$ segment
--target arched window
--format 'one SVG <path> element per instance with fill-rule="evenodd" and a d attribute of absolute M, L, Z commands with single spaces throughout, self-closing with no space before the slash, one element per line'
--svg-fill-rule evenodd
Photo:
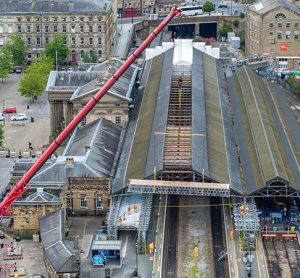
<path fill-rule="evenodd" d="M 84 56 L 84 50 L 83 51 L 82 49 L 80 53 L 82 59 Z"/>
<path fill-rule="evenodd" d="M 277 13 L 279 14 L 276 14 L 275 18 L 278 19 L 286 19 L 286 18 L 285 14 L 281 13 Z"/>

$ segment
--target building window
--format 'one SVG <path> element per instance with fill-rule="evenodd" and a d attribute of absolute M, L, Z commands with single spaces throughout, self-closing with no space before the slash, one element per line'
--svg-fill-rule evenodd
<path fill-rule="evenodd" d="M 93 43 L 93 38 L 89 38 L 89 44 L 92 45 Z"/>
<path fill-rule="evenodd" d="M 65 36 L 63 39 L 63 43 L 66 44 L 67 44 L 67 38 Z"/>
<path fill-rule="evenodd" d="M 8 26 L 8 33 L 12 33 L 13 31 L 13 27 L 10 23 Z"/>
<path fill-rule="evenodd" d="M 18 17 L 17 20 L 18 22 L 22 22 L 22 18 Z"/>
<path fill-rule="evenodd" d="M 102 56 L 102 50 L 98 50 L 98 57 L 101 58 Z"/>
<path fill-rule="evenodd" d="M 96 197 L 96 208 L 99 209 L 103 209 L 103 203 L 102 196 L 100 194 L 96 194 L 95 199 Z"/>
<path fill-rule="evenodd" d="M 98 44 L 101 45 L 102 43 L 102 38 L 100 37 L 98 37 Z"/>
<path fill-rule="evenodd" d="M 80 197 L 80 207 L 83 208 L 87 208 L 87 195 L 85 194 L 81 194 Z"/>
<path fill-rule="evenodd" d="M 275 18 L 278 19 L 286 19 L 286 17 L 283 13 L 279 13 L 277 14 L 276 14 Z"/>
<path fill-rule="evenodd" d="M 285 37 L 287 41 L 288 40 L 291 38 L 290 33 L 286 33 Z"/>
<path fill-rule="evenodd" d="M 273 28 L 273 23 L 269 23 L 269 28 Z"/>
<path fill-rule="evenodd" d="M 71 17 L 71 21 L 74 22 L 76 18 L 75 17 Z"/>
<path fill-rule="evenodd" d="M 93 26 L 89 26 L 89 32 L 93 32 Z"/>
<path fill-rule="evenodd" d="M 40 17 L 36 17 L 35 20 L 37 22 L 41 21 L 40 20 Z"/>
<path fill-rule="evenodd" d="M 84 117 L 81 122 L 81 126 L 85 126 L 86 124 L 86 117 Z M 83 106 L 84 106 L 84 105 L 83 104 Z"/>
<path fill-rule="evenodd" d="M 36 25 L 36 32 L 38 32 L 39 34 L 40 30 L 40 26 L 38 25 Z"/>
<path fill-rule="evenodd" d="M 80 25 L 80 32 L 84 32 L 84 26 L 82 25 Z"/>
<path fill-rule="evenodd" d="M 83 22 L 84 22 L 84 17 L 80 17 L 80 21 Z"/>
<path fill-rule="evenodd" d="M 102 31 L 102 26 L 100 25 L 98 25 L 98 32 L 101 33 Z"/>
<path fill-rule="evenodd" d="M 0 33 L 3 33 L 3 25 L 0 25 Z"/>
<path fill-rule="evenodd" d="M 121 116 L 116 116 L 115 118 L 115 122 L 117 125 L 121 125 L 122 121 L 122 120 Z"/>
<path fill-rule="evenodd" d="M 121 106 L 120 103 L 116 103 L 115 105 L 116 107 L 120 107 Z"/>
<path fill-rule="evenodd" d="M 291 27 L 291 23 L 286 23 L 286 28 L 290 28 Z"/>
<path fill-rule="evenodd" d="M 296 23 L 294 24 L 295 28 L 299 28 L 299 23 Z"/>
<path fill-rule="evenodd" d="M 277 39 L 281 40 L 282 38 L 282 33 L 277 33 Z"/>
<path fill-rule="evenodd" d="M 102 21 L 102 17 L 98 17 L 98 21 L 101 22 Z"/>
<path fill-rule="evenodd" d="M 71 40 L 72 45 L 75 45 L 76 44 L 76 40 L 75 37 L 72 37 Z"/>
<path fill-rule="evenodd" d="M 280 28 L 282 27 L 282 23 L 280 22 L 277 24 L 279 29 Z"/>
<path fill-rule="evenodd" d="M 81 50 L 80 55 L 80 56 L 83 60 L 84 56 L 84 50 Z"/>
<path fill-rule="evenodd" d="M 27 57 L 29 59 L 33 58 L 32 57 L 32 53 L 30 52 L 28 52 Z"/>
<path fill-rule="evenodd" d="M 22 30 L 21 26 L 17 26 L 17 32 L 20 33 L 22 32 Z"/>
<path fill-rule="evenodd" d="M 294 34 L 294 38 L 295 40 L 299 40 L 299 34 Z"/>
<path fill-rule="evenodd" d="M 37 42 L 37 46 L 38 44 L 39 46 L 41 41 L 39 37 L 36 38 Z"/>
<path fill-rule="evenodd" d="M 47 37 L 45 37 L 45 42 L 46 44 L 49 43 L 49 38 Z"/>
<path fill-rule="evenodd" d="M 48 22 L 49 20 L 48 16 L 47 18 L 46 16 L 44 19 L 45 22 Z"/>
<path fill-rule="evenodd" d="M 32 21 L 31 20 L 30 17 L 27 17 L 26 20 L 28 22 Z"/>
<path fill-rule="evenodd" d="M 89 17 L 89 21 L 92 22 L 93 20 L 93 18 L 91 17 Z"/>
<path fill-rule="evenodd" d="M 31 38 L 27 38 L 27 45 L 31 45 Z"/>
<path fill-rule="evenodd" d="M 31 26 L 29 25 L 27 25 L 27 33 L 30 33 L 31 31 Z"/>
<path fill-rule="evenodd" d="M 67 18 L 65 17 L 63 17 L 62 20 L 64 22 L 66 22 Z"/>
<path fill-rule="evenodd" d="M 58 18 L 57 17 L 53 17 L 53 21 L 56 22 L 58 21 Z"/>
<path fill-rule="evenodd" d="M 82 37 L 81 36 L 80 41 L 81 45 L 85 44 L 84 43 L 84 38 Z"/>
<path fill-rule="evenodd" d="M 66 195 L 66 204 L 68 208 L 72 208 L 72 204 L 71 195 L 72 194 L 68 193 Z"/>
<path fill-rule="evenodd" d="M 55 25 L 53 27 L 53 32 L 57 33 L 56 32 L 58 31 L 58 27 L 59 26 Z"/>
<path fill-rule="evenodd" d="M 75 25 L 72 25 L 71 28 L 71 33 L 75 33 L 76 32 L 75 27 Z"/>
<path fill-rule="evenodd" d="M 45 27 L 45 33 L 48 33 L 49 31 L 49 26 L 47 24 Z"/>
<path fill-rule="evenodd" d="M 67 31 L 66 25 L 63 25 L 62 28 L 62 32 L 64 33 L 68 32 Z"/>
<path fill-rule="evenodd" d="M 273 39 L 274 37 L 274 33 L 273 32 L 269 32 L 269 39 Z"/>

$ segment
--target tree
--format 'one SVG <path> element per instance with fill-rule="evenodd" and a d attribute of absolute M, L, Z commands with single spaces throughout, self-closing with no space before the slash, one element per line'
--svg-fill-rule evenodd
<path fill-rule="evenodd" d="M 224 20 L 224 21 L 221 27 L 220 26 L 220 30 L 219 32 L 222 37 L 227 37 L 227 33 L 232 31 L 232 22 L 229 20 Z"/>
<path fill-rule="evenodd" d="M 240 47 L 242 51 L 245 51 L 245 31 L 244 29 L 242 30 L 238 33 L 238 35 L 240 38 L 240 43 L 241 47 Z"/>
<path fill-rule="evenodd" d="M 215 10 L 215 5 L 210 1 L 206 1 L 203 5 L 202 10 L 204 11 L 202 12 L 210 13 L 210 12 Z"/>
<path fill-rule="evenodd" d="M 83 62 L 86 63 L 90 63 L 91 61 L 90 57 L 86 52 L 83 57 Z"/>
<path fill-rule="evenodd" d="M 61 35 L 57 35 L 54 39 L 45 46 L 45 54 L 46 56 L 51 58 L 54 64 L 56 63 L 56 59 L 57 59 L 57 63 L 60 65 L 64 63 L 67 57 L 70 52 L 70 50 L 64 42 L 64 37 Z"/>
<path fill-rule="evenodd" d="M 4 126 L 2 125 L 0 125 L 0 147 L 3 147 L 4 145 Z"/>
<path fill-rule="evenodd" d="M 27 48 L 21 36 L 17 34 L 14 34 L 10 36 L 9 40 L 3 47 L 3 49 L 7 50 L 10 54 L 12 57 L 12 61 L 14 65 L 24 65 L 26 61 L 26 58 Z"/>
<path fill-rule="evenodd" d="M 8 77 L 10 72 L 12 69 L 12 58 L 10 54 L 6 49 L 2 49 L 0 53 L 0 77 L 2 80 L 3 83 L 3 79 Z"/>
<path fill-rule="evenodd" d="M 52 60 L 51 58 L 47 57 L 41 56 L 28 67 L 25 72 L 20 81 L 20 84 L 18 90 L 21 94 L 23 96 L 32 98 L 37 97 L 42 94 L 47 83 L 48 78 L 49 74 L 53 67 Z"/>
<path fill-rule="evenodd" d="M 288 75 L 285 79 L 285 80 L 291 87 L 292 92 L 296 94 L 297 95 L 299 95 L 300 93 L 300 79 L 295 76 L 295 74 L 290 74 L 292 75 Z"/>

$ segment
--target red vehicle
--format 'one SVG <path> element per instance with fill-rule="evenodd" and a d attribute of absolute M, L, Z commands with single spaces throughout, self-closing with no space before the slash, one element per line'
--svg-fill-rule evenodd
<path fill-rule="evenodd" d="M 16 113 L 17 112 L 16 107 L 11 107 L 13 108 L 7 108 L 3 110 L 3 113 Z"/>

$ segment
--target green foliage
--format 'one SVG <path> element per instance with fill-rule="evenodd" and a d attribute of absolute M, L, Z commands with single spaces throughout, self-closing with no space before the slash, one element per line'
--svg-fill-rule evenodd
<path fill-rule="evenodd" d="M 227 33 L 230 32 L 232 32 L 232 22 L 229 20 L 224 20 L 224 21 L 221 27 L 220 28 L 220 32 L 219 32 L 222 37 L 227 37 Z"/>
<path fill-rule="evenodd" d="M 52 69 L 53 66 L 51 58 L 41 56 L 28 67 L 25 72 L 20 81 L 19 87 L 18 90 L 21 94 L 22 96 L 29 97 L 34 98 L 32 97 L 37 97 L 42 94 L 47 83 L 48 78 L 49 74 Z"/>
<path fill-rule="evenodd" d="M 232 23 L 232 25 L 236 28 L 240 27 L 239 26 L 239 20 L 235 19 Z"/>
<path fill-rule="evenodd" d="M 245 51 L 245 31 L 244 29 L 242 30 L 238 33 L 238 35 L 240 38 L 240 43 L 241 47 L 240 47 L 242 51 Z"/>
<path fill-rule="evenodd" d="M 206 1 L 203 5 L 202 10 L 204 11 L 202 12 L 206 12 L 210 13 L 210 12 L 215 10 L 215 5 L 210 1 Z"/>
<path fill-rule="evenodd" d="M 12 69 L 12 58 L 10 54 L 7 50 L 8 49 L 2 49 L 0 52 L 0 77 L 2 80 L 3 83 L 3 79 L 8 77 L 10 72 Z"/>
<path fill-rule="evenodd" d="M 94 53 L 93 53 L 90 58 L 90 59 L 92 63 L 96 63 L 98 59 L 96 54 Z"/>
<path fill-rule="evenodd" d="M 294 93 L 299 96 L 300 94 L 300 79 L 298 78 L 293 74 L 289 75 L 289 76 L 285 78 L 285 81 L 289 84 L 290 84 L 293 94 Z"/>
<path fill-rule="evenodd" d="M 0 147 L 3 147 L 4 145 L 4 126 L 2 125 L 0 125 Z"/>
<path fill-rule="evenodd" d="M 90 63 L 91 61 L 91 60 L 90 56 L 86 53 L 85 53 L 83 58 L 83 62 L 86 63 Z"/>
<path fill-rule="evenodd" d="M 241 12 L 240 17 L 242 19 L 246 18 L 245 17 L 245 13 L 243 12 Z"/>
<path fill-rule="evenodd" d="M 193 40 L 193 42 L 201 42 L 202 40 L 203 39 L 199 36 L 195 36 Z"/>
<path fill-rule="evenodd" d="M 70 52 L 70 50 L 64 42 L 64 37 L 61 35 L 56 35 L 54 39 L 45 46 L 45 52 L 46 56 L 51 58 L 53 63 L 55 64 L 56 62 L 56 54 L 57 56 L 57 63 L 60 65 L 64 63 L 67 57 Z"/>
<path fill-rule="evenodd" d="M 23 39 L 19 34 L 14 34 L 10 36 L 9 40 L 2 48 L 9 52 L 12 57 L 12 61 L 14 65 L 24 65 L 26 62 L 26 58 L 27 48 Z"/>

